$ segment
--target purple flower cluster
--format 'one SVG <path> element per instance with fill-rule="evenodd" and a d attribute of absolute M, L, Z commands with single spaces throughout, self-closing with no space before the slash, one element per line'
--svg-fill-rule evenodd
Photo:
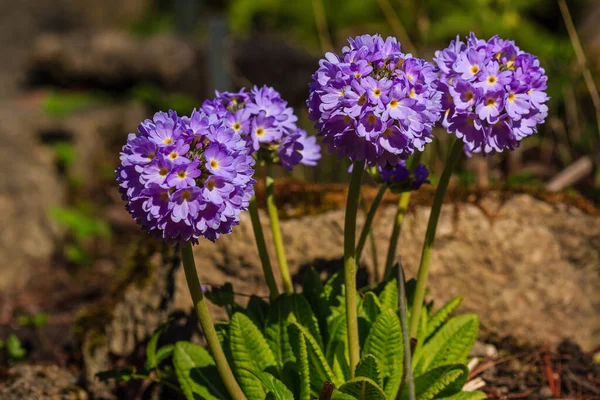
<path fill-rule="evenodd" d="M 309 137 L 305 131 L 298 128 L 296 124 L 297 118 L 294 114 L 292 108 L 287 106 L 287 102 L 283 100 L 278 92 L 269 86 L 255 87 L 249 93 L 243 89 L 236 93 L 225 92 L 217 94 L 214 100 L 204 102 L 202 108 L 207 114 L 215 115 L 225 120 L 226 125 L 244 138 L 247 142 L 253 154 L 257 154 L 257 158 L 274 162 L 279 162 L 287 168 L 291 169 L 298 164 L 314 166 L 321 157 L 320 148 L 316 141 L 316 137 Z"/>
<path fill-rule="evenodd" d="M 173 111 L 156 113 L 152 120 L 147 119 L 138 126 L 138 134 L 130 134 L 120 156 L 121 164 L 116 171 L 122 197 L 127 201 L 127 210 L 144 229 L 170 242 L 196 241 L 201 236 L 214 241 L 221 234 L 231 233 L 232 226 L 239 224 L 239 214 L 248 207 L 249 201 L 254 194 L 253 166 L 255 162 L 243 138 L 217 116 L 194 110 L 190 117 L 180 117 Z"/>
<path fill-rule="evenodd" d="M 407 167 L 405 161 L 401 160 L 396 166 L 392 166 L 388 165 L 383 167 L 379 166 L 377 170 L 379 174 L 379 180 L 389 185 L 390 189 L 394 192 L 400 192 L 420 189 L 421 185 L 431 183 L 428 179 L 429 173 L 425 165 L 423 164 L 419 164 L 412 173 Z"/>
<path fill-rule="evenodd" d="M 316 121 L 316 126 L 330 150 L 356 161 L 366 160 L 369 165 L 397 165 L 401 159 L 405 159 L 417 150 L 422 151 L 425 145 L 432 140 L 431 129 L 441 114 L 441 94 L 436 88 L 437 75 L 433 69 L 433 65 L 411 55 L 402 53 L 398 41 L 390 36 L 384 41 L 380 35 L 364 35 L 349 39 L 349 46 L 343 48 L 341 57 L 331 53 L 326 53 L 326 59 L 322 59 L 310 85 L 310 95 L 307 102 L 311 119 Z"/>
<path fill-rule="evenodd" d="M 472 32 L 464 44 L 458 36 L 446 49 L 436 52 L 434 59 L 440 74 L 440 89 L 445 93 L 442 100 L 445 113 L 443 124 L 447 130 L 463 140 L 467 154 L 478 152 L 489 154 L 517 147 L 522 139 L 537 132 L 537 125 L 544 122 L 548 109 L 545 103 L 549 98 L 545 92 L 547 85 L 547 78 L 536 57 L 519 49 L 513 41 L 500 39 L 497 35 L 486 41 L 477 39 Z"/>

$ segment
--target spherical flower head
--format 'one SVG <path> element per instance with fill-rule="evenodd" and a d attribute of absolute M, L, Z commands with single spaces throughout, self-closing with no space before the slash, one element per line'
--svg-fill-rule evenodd
<path fill-rule="evenodd" d="M 228 126 L 227 121 L 216 113 L 209 115 L 202 110 L 194 110 L 190 117 L 180 117 L 173 111 L 156 113 L 152 120 L 144 120 L 138 128 L 138 134 L 130 134 L 121 153 L 121 164 L 116 170 L 122 198 L 127 201 L 126 208 L 137 222 L 148 232 L 169 242 L 196 242 L 201 236 L 214 241 L 221 234 L 231 233 L 232 226 L 239 224 L 239 214 L 246 209 L 254 192 L 253 167 L 255 162 L 246 143 L 241 136 Z"/>
<path fill-rule="evenodd" d="M 431 130 L 441 116 L 441 92 L 437 90 L 437 75 L 433 69 L 433 65 L 423 60 L 401 52 L 400 43 L 391 36 L 385 40 L 379 35 L 364 35 L 349 39 L 349 46 L 344 47 L 341 56 L 328 52 L 322 59 L 310 85 L 310 94 L 307 103 L 309 110 L 309 118 L 316 121 L 315 125 L 330 151 L 335 152 L 341 157 L 348 157 L 353 161 L 366 161 L 368 165 L 394 166 L 415 152 L 424 150 L 424 146 L 432 140 Z"/>
<path fill-rule="evenodd" d="M 278 163 L 289 169 L 299 164 L 314 166 L 320 157 L 320 148 L 317 144 L 315 138 L 308 137 L 305 131 L 298 128 L 296 124 L 298 119 L 292 109 L 276 90 L 267 86 L 260 87 L 255 86 L 249 93 L 243 89 L 237 93 L 225 92 L 217 92 L 214 100 L 205 102 L 201 108 L 209 115 L 215 115 L 220 119 L 224 119 L 226 126 L 242 136 L 254 157 L 259 160 L 271 163 Z"/>
<path fill-rule="evenodd" d="M 547 75 L 536 57 L 519 49 L 513 41 L 505 40 L 495 36 L 486 42 L 477 38 L 472 32 L 465 43 L 458 37 L 445 49 L 435 53 L 434 61 L 440 77 L 439 89 L 443 91 L 442 104 L 444 113 L 443 124 L 450 133 L 463 140 L 465 152 L 469 155 L 475 153 L 491 154 L 518 147 L 522 139 L 537 132 L 537 125 L 544 122 L 549 108 L 544 104 L 550 99 L 545 92 L 547 85 Z"/>

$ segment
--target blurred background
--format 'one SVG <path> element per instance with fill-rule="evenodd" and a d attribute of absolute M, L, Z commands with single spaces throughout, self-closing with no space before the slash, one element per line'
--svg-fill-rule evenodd
<path fill-rule="evenodd" d="M 523 50 L 536 54 L 549 77 L 550 112 L 545 124 L 516 151 L 485 158 L 476 156 L 463 162 L 452 181 L 460 199 L 486 196 L 487 191 L 524 193 L 576 207 L 579 212 L 596 216 L 600 197 L 600 2 L 596 0 L 249 0 L 25 0 L 0 2 L 0 339 L 11 344 L 14 354 L 0 348 L 0 364 L 8 365 L 17 359 L 56 364 L 76 372 L 74 382 L 92 388 L 93 372 L 113 365 L 121 354 L 131 358 L 159 319 L 170 313 L 165 309 L 151 318 L 144 313 L 160 307 L 154 304 L 144 312 L 121 304 L 129 291 L 130 284 L 154 277 L 151 266 L 168 264 L 170 250 L 148 241 L 125 212 L 114 181 L 119 149 L 139 122 L 159 110 L 174 109 L 185 115 L 217 90 L 231 90 L 265 84 L 274 86 L 298 113 L 300 126 L 315 134 L 305 106 L 310 79 L 325 51 L 339 52 L 348 37 L 366 33 L 397 36 L 405 50 L 428 60 L 458 34 L 463 37 L 472 31 L 485 40 L 495 34 L 514 40 Z M 277 172 L 283 179 L 278 192 L 283 216 L 300 216 L 343 207 L 348 165 L 323 151 L 324 156 L 318 167 Z M 587 352 L 596 349 L 600 327 L 589 316 L 600 312 L 599 293 L 588 286 L 600 276 L 600 234 L 597 216 L 575 221 L 569 238 L 586 244 L 585 251 L 572 244 L 575 264 L 583 257 L 587 273 L 576 279 L 586 282 L 589 331 L 584 341 Z M 103 356 L 93 356 L 97 344 L 89 333 L 120 330 L 111 322 L 118 304 L 130 311 L 120 311 L 137 322 L 125 329 L 125 345 L 112 345 Z M 446 152 L 446 134 L 440 129 L 423 157 L 436 183 Z M 116 393 L 103 385 L 91 397 L 104 398 L 98 393 Z M 224 278 L 242 278 L 245 272 L 226 272 Z M 255 293 L 260 283 L 245 288 Z M 422 202 L 431 202 L 426 189 Z"/>

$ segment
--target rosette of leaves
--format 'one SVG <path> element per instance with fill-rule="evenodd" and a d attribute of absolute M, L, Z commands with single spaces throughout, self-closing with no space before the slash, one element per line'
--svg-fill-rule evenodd
<path fill-rule="evenodd" d="M 305 277 L 302 294 L 281 295 L 271 304 L 258 297 L 252 296 L 246 308 L 233 303 L 233 297 L 213 295 L 231 313 L 230 321 L 216 324 L 217 332 L 235 376 L 248 399 L 307 400 L 318 398 L 325 383 L 330 381 L 336 387 L 330 399 L 350 400 L 409 399 L 405 380 L 403 343 L 398 306 L 398 287 L 395 279 L 374 288 L 362 291 L 358 306 L 361 359 L 352 376 L 349 366 L 342 279 L 336 274 L 322 284 L 317 272 L 311 269 Z M 462 392 L 468 376 L 467 357 L 478 335 L 479 321 L 475 314 L 451 315 L 462 300 L 457 297 L 434 312 L 432 304 L 426 304 L 421 315 L 420 327 L 413 354 L 412 364 L 417 400 L 475 400 L 487 398 L 483 392 Z M 158 338 L 162 331 L 158 329 L 147 346 L 147 364 L 143 376 L 162 377 L 170 386 L 177 385 L 187 399 L 228 399 L 227 393 L 220 381 L 214 362 L 205 348 L 189 342 L 177 342 L 157 349 Z M 414 280 L 407 283 L 408 303 L 410 307 Z M 118 374 L 113 372 L 101 378 L 118 378 Z M 128 378 L 132 377 L 131 370 L 127 370 Z"/>

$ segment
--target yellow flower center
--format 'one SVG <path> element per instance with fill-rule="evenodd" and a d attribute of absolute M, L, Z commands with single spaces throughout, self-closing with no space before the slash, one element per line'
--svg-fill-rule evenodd
<path fill-rule="evenodd" d="M 493 98 L 488 98 L 486 101 L 486 105 L 489 106 L 494 106 L 495 104 L 495 99 Z"/>
<path fill-rule="evenodd" d="M 181 196 L 183 200 L 187 200 L 186 201 L 190 199 L 191 197 L 192 196 L 190 191 L 187 190 L 183 192 Z"/>
<path fill-rule="evenodd" d="M 373 90 L 373 95 L 377 97 L 379 97 L 381 94 L 381 90 L 378 88 L 377 88 Z"/>
<path fill-rule="evenodd" d="M 177 157 L 178 159 L 178 153 L 174 151 L 170 153 L 169 156 L 170 159 L 175 160 Z"/>
<path fill-rule="evenodd" d="M 410 74 L 408 74 L 406 75 L 408 80 L 412 80 L 415 78 Z"/>
<path fill-rule="evenodd" d="M 475 74 L 479 72 L 479 67 L 476 65 L 474 65 L 470 67 L 470 72 L 473 74 Z"/>
<path fill-rule="evenodd" d="M 374 114 L 370 114 L 367 119 L 370 124 L 375 124 L 377 120 L 377 118 Z"/>
<path fill-rule="evenodd" d="M 161 192 L 160 196 L 163 201 L 167 201 L 169 198 L 168 192 L 164 191 L 166 192 Z"/>
<path fill-rule="evenodd" d="M 497 79 L 495 76 L 489 76 L 487 79 L 487 83 L 491 85 L 496 83 Z"/>
<path fill-rule="evenodd" d="M 347 115 L 345 115 L 344 114 L 343 119 L 345 123 L 350 123 L 353 119 L 353 118 Z"/>
<path fill-rule="evenodd" d="M 390 128 L 386 128 L 382 134 L 385 137 L 387 137 L 391 135 L 392 131 Z"/>
<path fill-rule="evenodd" d="M 210 165 L 212 169 L 216 169 L 217 168 L 219 164 L 218 165 L 218 161 L 213 159 L 213 160 L 210 161 Z"/>
<path fill-rule="evenodd" d="M 398 106 L 398 101 L 396 99 L 392 99 L 389 103 L 389 107 L 392 108 L 394 108 Z"/>
<path fill-rule="evenodd" d="M 338 93 L 340 97 L 343 97 L 345 94 L 345 90 L 343 89 Z"/>
<path fill-rule="evenodd" d="M 187 174 L 186 171 L 180 171 L 177 175 L 180 180 L 181 178 L 181 180 L 185 179 Z"/>
<path fill-rule="evenodd" d="M 163 143 L 167 145 L 171 143 L 172 143 L 173 139 L 171 137 L 167 137 L 169 138 L 164 139 Z"/>
<path fill-rule="evenodd" d="M 531 95 L 530 94 L 532 93 L 533 89 L 529 89 L 527 92 L 527 94 Z"/>
<path fill-rule="evenodd" d="M 513 102 L 515 98 L 515 94 L 512 92 L 508 95 L 507 99 L 509 102 Z"/>
<path fill-rule="evenodd" d="M 262 128 L 257 128 L 255 132 L 257 136 L 262 137 L 265 133 L 264 129 Z"/>
<path fill-rule="evenodd" d="M 357 72 L 357 73 L 354 74 L 354 75 L 357 79 L 361 77 L 361 74 Z"/>
<path fill-rule="evenodd" d="M 214 188 L 216 184 L 215 180 L 209 180 L 206 185 L 207 189 L 212 191 Z"/>
<path fill-rule="evenodd" d="M 235 122 L 232 126 L 232 128 L 236 131 L 237 131 L 241 128 L 241 124 L 239 122 Z"/>
<path fill-rule="evenodd" d="M 471 101 L 474 97 L 474 95 L 472 91 L 467 91 L 465 94 L 465 98 L 467 101 Z"/>
<path fill-rule="evenodd" d="M 366 103 L 366 97 L 364 94 L 360 96 L 358 100 L 358 104 L 362 106 L 363 105 Z"/>
<path fill-rule="evenodd" d="M 159 173 L 160 176 L 166 176 L 168 173 L 168 169 L 163 167 L 164 168 L 160 168 Z"/>
<path fill-rule="evenodd" d="M 155 158 L 155 154 L 154 152 L 150 152 L 147 157 L 147 159 L 151 161 L 152 160 Z"/>
<path fill-rule="evenodd" d="M 409 97 L 413 98 L 415 96 L 415 92 L 414 89 L 411 89 L 409 92 Z"/>

